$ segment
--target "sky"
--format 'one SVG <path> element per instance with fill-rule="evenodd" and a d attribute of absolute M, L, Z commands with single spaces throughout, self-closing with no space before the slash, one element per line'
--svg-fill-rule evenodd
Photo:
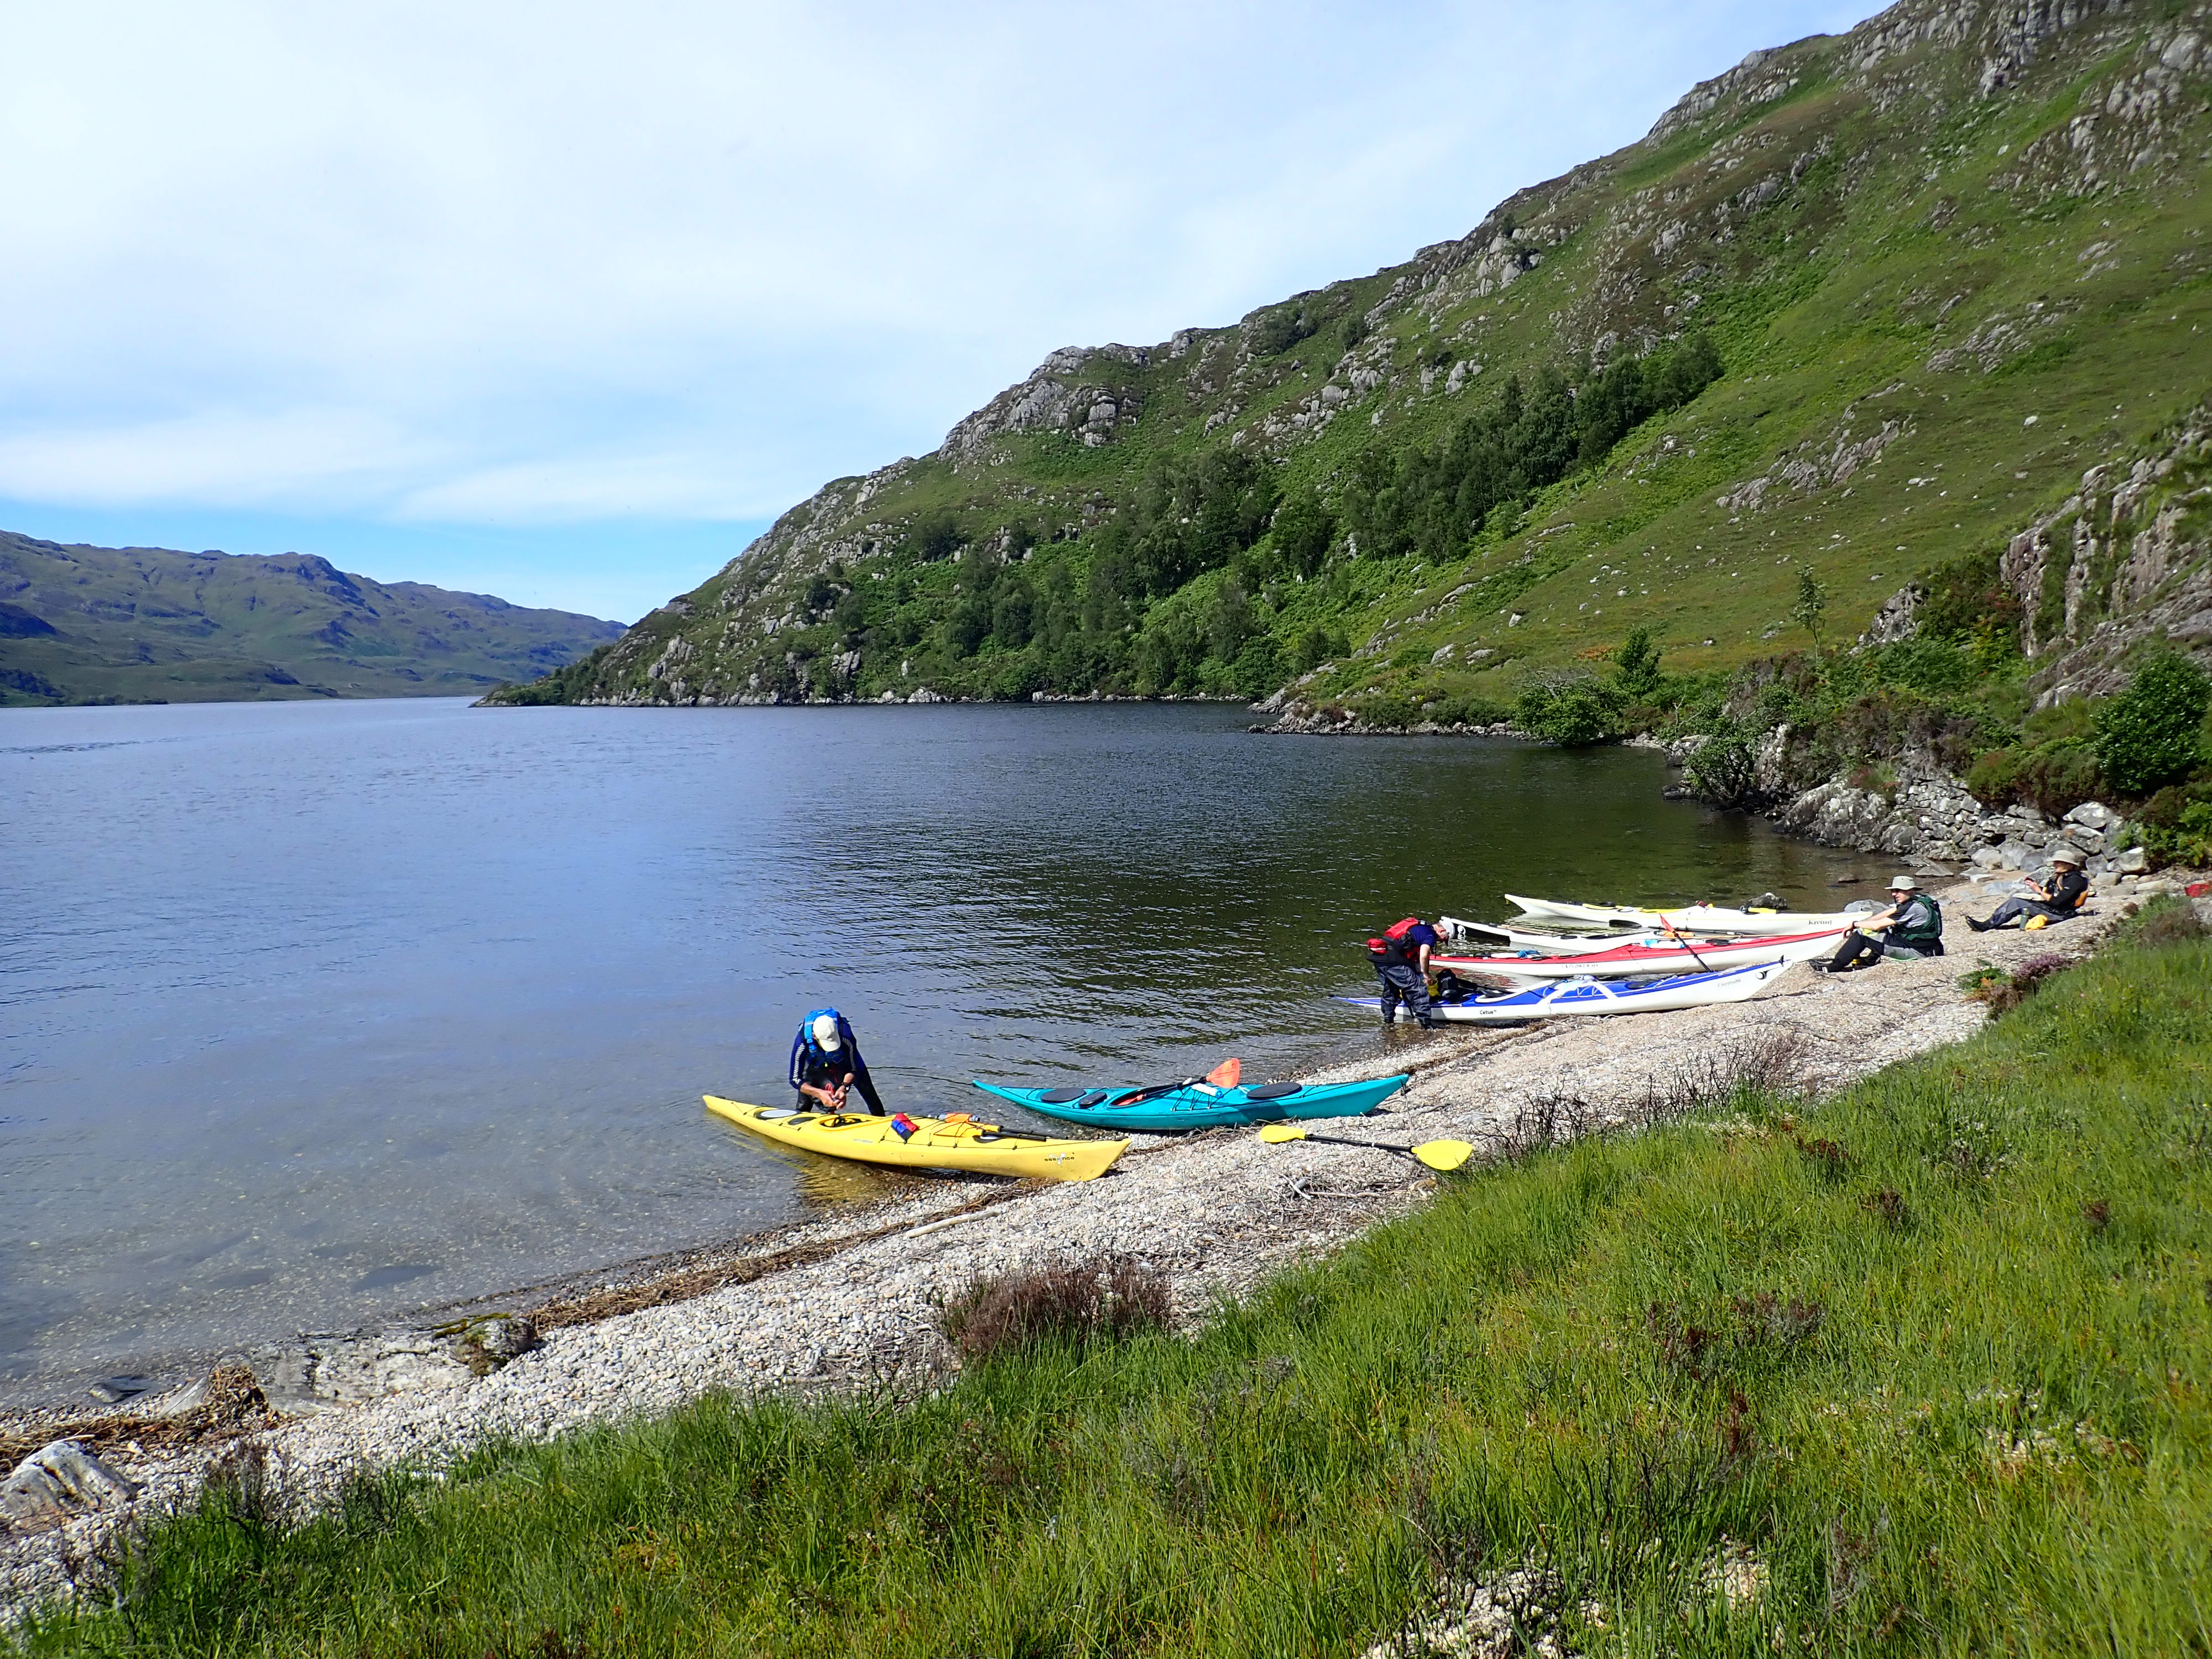
<path fill-rule="evenodd" d="M 880 4 L 685 0 L 178 5 L 76 1 L 9 9 L 0 93 L 0 527 L 54 540 L 325 555 L 343 568 L 629 620 L 704 579 L 822 483 L 934 448 L 951 425 L 1064 344 L 1154 343 L 1463 234 L 1505 195 L 1637 139 L 1680 94 L 1758 48 L 1846 27 L 1879 9 L 1866 0 L 1364 3 Z"/>

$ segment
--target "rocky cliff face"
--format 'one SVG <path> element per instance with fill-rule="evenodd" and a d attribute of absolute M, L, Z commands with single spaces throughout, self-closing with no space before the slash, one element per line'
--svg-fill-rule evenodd
<path fill-rule="evenodd" d="M 2080 690 L 2109 678 L 2108 623 L 2128 615 L 2194 626 L 2185 571 L 2199 541 L 2175 469 L 2142 483 L 2106 451 L 2156 432 L 2198 400 L 2211 312 L 2202 282 L 2212 7 L 2121 0 L 1905 0 L 1852 31 L 1763 52 L 1687 94 L 1638 143 L 1514 195 L 1464 237 L 1422 249 L 1406 263 L 1149 345 L 1063 349 L 956 425 L 936 452 L 825 486 L 702 586 L 631 629 L 576 695 L 608 702 L 747 702 L 1128 691 L 1129 650 L 1048 656 L 1063 626 L 955 629 L 954 548 L 1024 570 L 1039 615 L 1074 616 L 1105 527 L 1145 489 L 1148 471 L 1224 450 L 1264 459 L 1285 496 L 1310 488 L 1338 516 L 1318 569 L 1258 563 L 1241 574 L 1231 609 L 1275 645 L 1291 679 L 1299 630 L 1342 633 L 1347 647 L 1302 689 L 1316 704 L 1510 696 L 1516 675 L 1592 654 L 1638 623 L 1656 629 L 1678 666 L 1743 660 L 1784 629 L 1798 570 L 1812 568 L 1836 594 L 1842 628 L 1895 630 L 1910 618 L 1874 612 L 1911 572 L 1995 544 L 2034 600 L 2037 653 Z M 1364 511 L 1442 463 L 1465 416 L 1551 366 L 1576 381 L 1697 328 L 1721 344 L 1726 379 L 1502 520 L 1459 526 L 1455 551 L 1419 562 L 1372 557 L 1342 510 L 1364 488 Z M 1221 572 L 1205 570 L 1183 592 L 1143 594 L 1130 632 L 1220 603 Z M 1173 688 L 1217 692 L 1230 685 L 1225 647 Z"/>

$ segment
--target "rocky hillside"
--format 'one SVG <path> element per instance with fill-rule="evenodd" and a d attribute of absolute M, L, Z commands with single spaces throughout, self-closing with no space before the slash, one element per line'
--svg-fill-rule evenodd
<path fill-rule="evenodd" d="M 1123 694 L 1261 695 L 1375 724 L 1493 717 L 1531 677 L 1595 658 L 1643 626 L 1676 671 L 1731 666 L 1789 644 L 1807 574 L 1826 599 L 1811 625 L 1837 637 L 1910 626 L 1911 587 L 1926 571 L 1992 556 L 2026 597 L 2018 622 L 2036 659 L 2089 686 L 2150 627 L 2204 638 L 2202 511 L 2178 474 L 2186 417 L 2212 389 L 2205 161 L 2212 157 L 2212 6 L 2153 0 L 1906 0 L 1850 33 L 1762 52 L 1687 94 L 1640 143 L 1510 198 L 1467 235 L 1388 268 L 1149 346 L 1062 349 L 956 427 L 936 453 L 828 484 L 702 586 L 641 621 L 611 649 L 516 699 L 680 703 Z"/>
<path fill-rule="evenodd" d="M 474 694 L 506 681 L 542 676 L 622 635 L 622 625 L 569 612 L 514 606 L 497 598 L 345 574 L 319 556 L 297 554 L 268 556 L 70 546 L 0 532 L 0 705 Z"/>

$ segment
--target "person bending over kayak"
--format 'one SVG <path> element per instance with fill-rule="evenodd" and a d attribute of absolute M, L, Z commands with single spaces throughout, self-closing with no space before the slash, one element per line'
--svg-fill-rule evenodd
<path fill-rule="evenodd" d="M 848 1091 L 857 1089 L 874 1115 L 885 1115 L 885 1109 L 875 1088 L 849 1022 L 834 1006 L 809 1012 L 793 1041 L 788 1077 L 804 1109 L 811 1102 L 831 1114 L 843 1112 Z"/>
<path fill-rule="evenodd" d="M 1850 971 L 1856 967 L 1870 967 L 1886 957 L 1907 960 L 1943 955 L 1942 914 L 1937 902 L 1921 890 L 1913 877 L 1900 875 L 1890 884 L 1891 908 L 1864 919 L 1857 928 L 1846 933 L 1836 957 L 1820 968 L 1830 974 Z"/>
<path fill-rule="evenodd" d="M 2088 878 L 2082 873 L 2081 854 L 2069 848 L 2053 851 L 2054 878 L 2048 886 L 2032 880 L 2027 881 L 2027 895 L 2007 897 L 1986 921 L 1967 918 L 1969 927 L 1977 932 L 2002 928 L 2015 921 L 2039 915 L 2051 921 L 2062 921 L 2079 914 L 2089 890 Z"/>
<path fill-rule="evenodd" d="M 1427 988 L 1430 952 L 1440 939 L 1435 929 L 1418 917 L 1407 917 L 1366 944 L 1381 985 L 1381 1014 L 1385 1027 L 1394 1024 L 1398 1006 L 1401 1000 L 1424 1030 L 1434 1030 Z"/>

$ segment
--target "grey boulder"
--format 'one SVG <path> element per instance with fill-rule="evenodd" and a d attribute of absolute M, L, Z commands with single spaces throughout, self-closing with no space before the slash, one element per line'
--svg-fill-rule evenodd
<path fill-rule="evenodd" d="M 77 1441 L 64 1438 L 50 1443 L 26 1458 L 0 1486 L 0 1515 L 11 1527 L 31 1528 L 56 1524 L 76 1514 L 127 1503 L 141 1491 L 140 1485 L 110 1468 Z"/>

